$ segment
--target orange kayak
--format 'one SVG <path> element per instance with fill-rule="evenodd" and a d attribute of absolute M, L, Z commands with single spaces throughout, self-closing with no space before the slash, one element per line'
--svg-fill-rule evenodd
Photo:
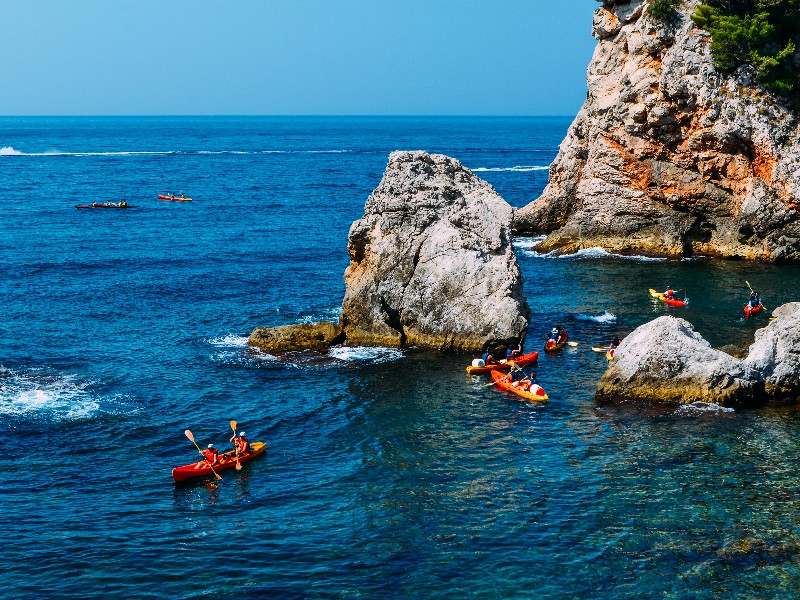
<path fill-rule="evenodd" d="M 543 388 L 535 384 L 531 390 L 524 390 L 512 385 L 509 377 L 497 371 L 492 371 L 491 376 L 496 385 L 502 389 L 508 391 L 528 400 L 542 403 L 546 403 L 549 399 Z"/>
<path fill-rule="evenodd" d="M 179 482 L 194 478 L 210 475 L 213 475 L 211 466 L 205 459 L 194 463 L 172 469 L 172 475 L 175 482 Z M 232 450 L 220 455 L 220 463 L 213 466 L 213 470 L 218 472 L 236 467 L 236 462 L 235 451 Z M 266 444 L 262 442 L 256 442 L 252 444 L 252 452 L 248 454 L 239 456 L 239 462 L 244 463 L 251 460 L 264 453 L 266 449 Z"/>
<path fill-rule="evenodd" d="M 538 360 L 539 352 L 533 352 L 527 354 L 521 355 L 512 360 L 501 363 L 497 363 L 480 367 L 473 366 L 471 365 L 466 367 L 467 374 L 475 374 L 506 370 L 510 368 L 513 364 L 519 367 L 522 367 L 535 362 Z"/>
<path fill-rule="evenodd" d="M 548 340 L 543 348 L 547 352 L 554 352 L 562 349 L 566 346 L 566 342 L 556 343 L 552 340 Z"/>

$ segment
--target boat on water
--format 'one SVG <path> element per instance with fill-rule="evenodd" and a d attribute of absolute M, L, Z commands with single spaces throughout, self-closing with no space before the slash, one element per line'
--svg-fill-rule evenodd
<path fill-rule="evenodd" d="M 689 302 L 689 298 L 684 298 L 683 300 L 676 298 L 667 298 L 664 294 L 657 291 L 651 288 L 649 292 L 652 297 L 657 299 L 669 305 L 674 306 L 687 306 Z"/>
<path fill-rule="evenodd" d="M 159 194 L 158 199 L 167 201 L 180 202 L 192 202 L 192 198 L 186 197 L 182 195 L 176 196 L 173 194 Z"/>
<path fill-rule="evenodd" d="M 562 349 L 566 346 L 566 342 L 557 343 L 551 339 L 545 343 L 544 350 L 547 352 L 554 352 L 558 351 Z"/>
<path fill-rule="evenodd" d="M 482 364 L 483 360 L 477 359 L 475 364 L 466 367 L 467 374 L 474 374 L 485 373 L 497 370 L 500 371 L 508 369 L 514 364 L 518 367 L 522 367 L 535 362 L 538 360 L 539 352 L 532 352 L 527 354 L 521 355 L 511 360 L 488 365 Z"/>
<path fill-rule="evenodd" d="M 220 463 L 212 466 L 205 459 L 191 464 L 172 469 L 172 476 L 175 482 L 180 482 L 190 479 L 213 475 L 213 471 L 219 472 L 225 470 L 235 467 L 237 463 L 235 451 L 231 450 L 220 455 Z M 252 449 L 251 453 L 243 455 L 239 454 L 239 463 L 245 463 L 263 454 L 266 450 L 266 443 L 260 442 L 256 442 L 251 445 Z"/>
<path fill-rule="evenodd" d="M 509 375 L 505 375 L 498 371 L 492 371 L 491 375 L 495 385 L 506 391 L 510 392 L 527 400 L 540 403 L 546 403 L 549 399 L 543 388 L 537 384 L 532 384 L 531 389 L 522 389 L 512 384 Z"/>
<path fill-rule="evenodd" d="M 746 317 L 747 318 L 759 312 L 763 309 L 763 305 L 759 303 L 757 306 L 753 307 L 752 308 L 749 303 L 744 306 L 743 310 Z"/>
<path fill-rule="evenodd" d="M 136 206 L 130 205 L 124 200 L 117 203 L 112 202 L 108 202 L 102 203 L 94 202 L 89 205 L 75 205 L 75 209 L 119 209 L 136 208 Z"/>

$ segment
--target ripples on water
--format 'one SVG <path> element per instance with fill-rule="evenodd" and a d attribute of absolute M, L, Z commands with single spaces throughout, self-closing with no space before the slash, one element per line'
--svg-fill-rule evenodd
<path fill-rule="evenodd" d="M 579 345 L 541 358 L 533 368 L 552 401 L 537 407 L 486 386 L 487 379 L 463 373 L 472 357 L 383 348 L 337 348 L 327 357 L 307 352 L 279 358 L 246 347 L 253 327 L 339 318 L 348 229 L 381 176 L 389 151 L 398 147 L 451 153 L 486 178 L 516 207 L 540 192 L 568 119 L 0 119 L 0 249 L 4 314 L 0 322 L 0 409 L 2 436 L 4 558 L 0 571 L 10 596 L 487 598 L 636 597 L 792 597 L 798 578 L 798 419 L 793 410 L 734 412 L 702 404 L 678 408 L 595 405 L 592 391 L 607 362 L 591 349 L 663 313 L 686 317 L 715 345 L 746 343 L 767 319 L 741 320 L 747 280 L 761 288 L 768 307 L 797 298 L 798 268 L 746 263 L 632 260 L 593 250 L 561 260 L 531 252 L 538 240 L 514 240 L 533 313 L 527 348 L 535 349 L 555 322 L 563 322 Z M 267 456 L 215 480 L 173 485 L 169 470 L 198 456 L 182 432 L 190 428 L 200 444 L 227 444 L 230 418 L 253 439 L 269 442 Z M 686 287 L 693 304 L 680 310 L 651 300 L 647 288 Z M 123 197 L 141 208 L 129 211 L 75 211 L 73 204 Z M 190 204 L 158 203 L 155 194 L 179 189 L 196 199 Z"/>

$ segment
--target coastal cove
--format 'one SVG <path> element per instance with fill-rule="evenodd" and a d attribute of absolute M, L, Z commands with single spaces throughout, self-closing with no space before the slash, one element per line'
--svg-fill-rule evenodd
<path fill-rule="evenodd" d="M 540 195 L 571 118 L 186 118 L 0 118 L 0 299 L 0 403 L 4 508 L 0 524 L 9 535 L 1 568 L 8 597 L 201 597 L 540 598 L 656 595 L 706 597 L 791 596 L 800 575 L 800 447 L 800 413 L 790 408 L 735 411 L 701 404 L 672 408 L 596 404 L 593 393 L 608 363 L 590 349 L 666 313 L 684 318 L 715 347 L 748 344 L 770 314 L 743 320 L 748 281 L 761 290 L 767 308 L 800 299 L 800 266 L 702 258 L 671 260 L 614 255 L 595 248 L 562 257 L 533 251 L 540 238 L 518 237 L 513 243 L 532 314 L 525 350 L 538 350 L 550 327 L 562 322 L 579 345 L 540 359 L 534 372 L 551 399 L 544 407 L 524 403 L 463 372 L 473 355 L 384 348 L 334 348 L 329 356 L 271 357 L 245 346 L 253 328 L 338 319 L 344 291 L 348 230 L 382 176 L 390 151 L 422 149 L 454 156 L 517 208 Z M 198 456 L 182 432 L 191 428 L 199 442 L 226 446 L 231 418 L 254 440 L 268 443 L 267 455 L 216 482 L 173 485 L 170 470 Z M 686 288 L 690 306 L 673 308 L 651 299 L 647 289 Z M 123 211 L 79 211 L 73 205 L 123 200 L 137 207 Z M 192 203 L 159 202 L 156 195 L 170 191 L 192 197 Z"/>

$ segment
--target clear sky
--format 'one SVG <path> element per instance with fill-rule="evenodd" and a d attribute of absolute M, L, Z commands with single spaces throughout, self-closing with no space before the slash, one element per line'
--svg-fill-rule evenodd
<path fill-rule="evenodd" d="M 0 3 L 0 36 L 4 49 L 0 65 L 0 115 L 234 115 L 238 114 L 403 115 L 575 115 L 586 95 L 585 71 L 596 41 L 590 36 L 592 11 L 599 5 L 591 0 L 19 0 Z"/>

